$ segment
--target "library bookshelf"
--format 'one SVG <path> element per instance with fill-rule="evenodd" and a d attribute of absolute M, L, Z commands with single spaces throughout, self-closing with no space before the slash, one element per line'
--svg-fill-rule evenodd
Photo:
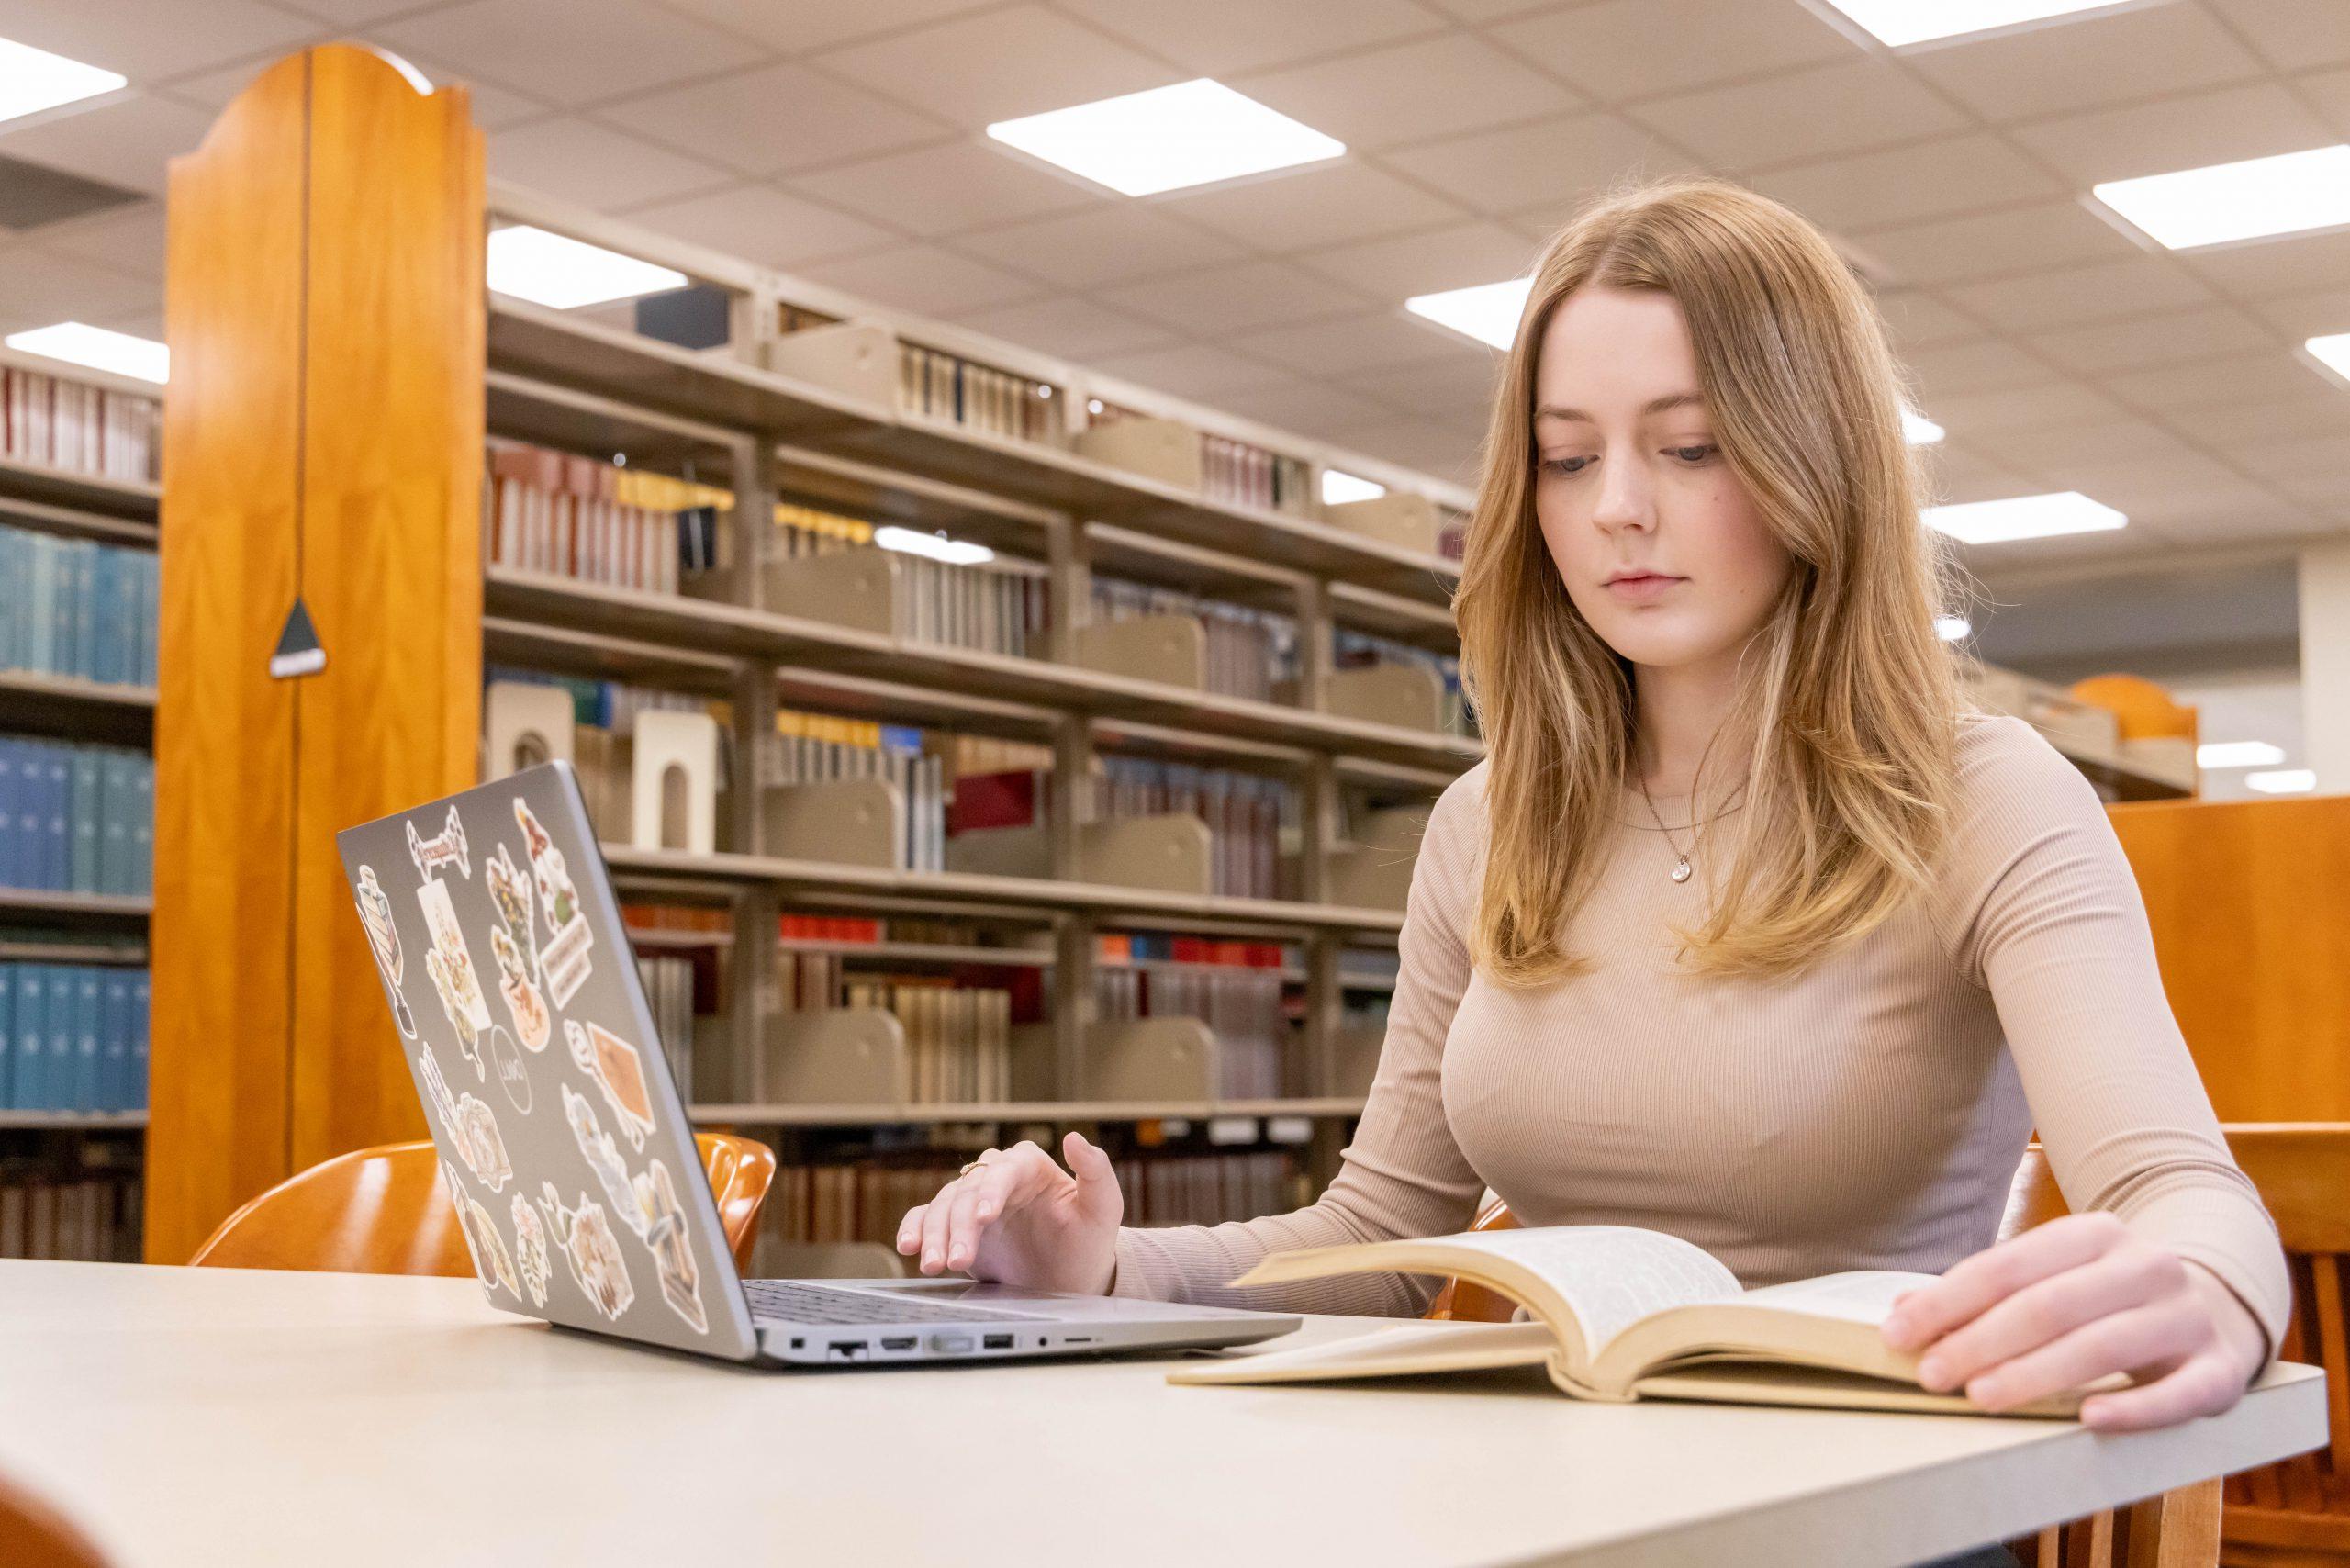
<path fill-rule="evenodd" d="M 99 680 L 75 662 L 53 622 L 73 597 L 57 586 L 55 546 L 63 542 L 153 554 L 160 489 L 151 476 L 151 426 L 143 435 L 138 476 L 105 442 L 121 431 L 100 421 L 95 445 L 84 445 L 87 420 L 109 401 L 153 415 L 159 387 L 0 348 L 0 384 L 8 391 L 0 422 L 0 521 L 10 564 L 0 648 L 0 745 L 101 745 L 119 754 L 151 748 L 156 689 L 125 666 Z M 109 1103 L 66 1108 L 74 1095 L 34 1088 L 18 1036 L 42 1028 L 15 1006 L 19 969 L 127 978 L 146 966 L 149 897 L 83 887 L 17 885 L 36 878 L 0 875 L 0 959 L 8 1005 L 0 1019 L 0 1256 L 124 1257 L 135 1255 L 144 1106 Z M 0 858 L 12 873 L 25 869 L 13 845 Z M 37 639 L 30 627 L 38 594 L 46 625 Z M 6 811 L 21 811 L 12 771 Z M 39 569 L 30 566 L 34 549 L 51 554 Z M 130 630 L 116 622 L 107 634 L 125 638 Z"/>

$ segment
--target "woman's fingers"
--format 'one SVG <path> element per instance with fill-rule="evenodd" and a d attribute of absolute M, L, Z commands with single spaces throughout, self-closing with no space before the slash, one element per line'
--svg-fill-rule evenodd
<path fill-rule="evenodd" d="M 2165 1302 L 2100 1316 L 2035 1349 L 1995 1365 L 1965 1381 L 1964 1389 L 1970 1401 L 1986 1410 L 2003 1410 L 2118 1372 L 2158 1367 L 2170 1371 L 2206 1338 L 2191 1308 Z"/>
<path fill-rule="evenodd" d="M 2098 1431 L 2136 1430 L 2168 1426 L 2199 1415 L 2217 1413 L 2231 1408 L 2244 1392 L 2241 1375 L 2223 1354 L 2194 1355 L 2169 1374 L 2143 1386 L 2093 1395 L 2083 1402 L 2080 1414 L 2084 1424 Z"/>
<path fill-rule="evenodd" d="M 2050 1345 L 2096 1321 L 2152 1302 L 2183 1296 L 2186 1285 L 2185 1264 L 2174 1254 L 2151 1245 L 2125 1243 L 2122 1247 L 2018 1289 L 1931 1345 L 1918 1366 L 1920 1384 L 1936 1392 L 1965 1385 L 1979 1375 Z M 2088 1377 L 2123 1367 L 2117 1363 L 2095 1369 Z"/>
<path fill-rule="evenodd" d="M 914 1252 L 920 1245 L 923 1221 L 928 1204 L 912 1206 L 901 1219 L 896 1238 L 897 1250 L 902 1254 Z"/>
<path fill-rule="evenodd" d="M 2105 1253 L 2131 1234 L 2118 1218 L 2105 1212 L 2063 1215 L 1960 1260 L 1931 1284 L 1908 1293 L 1884 1326 L 1884 1339 L 1895 1349 L 1920 1349 L 1972 1320 L 2006 1297 L 2047 1276 L 2077 1266 Z"/>

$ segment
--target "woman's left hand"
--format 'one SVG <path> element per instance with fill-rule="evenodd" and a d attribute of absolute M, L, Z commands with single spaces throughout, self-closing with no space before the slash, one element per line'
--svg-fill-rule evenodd
<path fill-rule="evenodd" d="M 2232 1407 L 2266 1359 L 2265 1333 L 2248 1310 L 2212 1272 L 2138 1235 L 2109 1212 L 2060 1216 L 1959 1261 L 1932 1284 L 1902 1294 L 1883 1329 L 1885 1341 L 1896 1350 L 1923 1351 L 1917 1372 L 1924 1387 L 1940 1393 L 1958 1388 L 1985 1410 L 2002 1410 L 2120 1372 L 2130 1373 L 2139 1386 L 2091 1395 L 2081 1404 L 2081 1420 L 2097 1430 L 2129 1430 L 2165 1426 Z"/>

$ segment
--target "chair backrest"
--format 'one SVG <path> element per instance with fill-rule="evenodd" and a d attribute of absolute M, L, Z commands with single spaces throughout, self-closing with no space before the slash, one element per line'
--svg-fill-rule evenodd
<path fill-rule="evenodd" d="M 444 1187 L 434 1143 L 423 1140 L 367 1148 L 319 1163 L 255 1197 L 224 1222 L 190 1261 L 211 1266 L 471 1277 L 476 1272 Z M 723 1227 L 739 1267 L 747 1262 L 759 1213 L 776 1172 L 775 1153 L 761 1143 L 736 1135 L 704 1132 L 696 1137 Z"/>
<path fill-rule="evenodd" d="M 2293 1311 L 2278 1350 L 2280 1359 L 2322 1366 L 2330 1394 L 2327 1443 L 2322 1448 L 2227 1478 L 2221 1531 L 2230 1561 L 2350 1564 L 2350 1404 L 2340 1393 L 2350 1382 L 2350 1123 L 2273 1124 L 2230 1124 L 2223 1129 L 2237 1162 L 2258 1189 L 2278 1228 L 2292 1280 Z"/>
<path fill-rule="evenodd" d="M 39 1497 L 0 1476 L 0 1562 L 11 1568 L 107 1568 L 107 1561 L 78 1528 Z"/>

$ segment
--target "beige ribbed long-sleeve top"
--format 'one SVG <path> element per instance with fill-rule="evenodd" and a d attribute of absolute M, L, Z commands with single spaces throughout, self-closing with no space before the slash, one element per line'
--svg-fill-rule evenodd
<path fill-rule="evenodd" d="M 1272 1250 L 1459 1232 L 1488 1184 L 1525 1225 L 1617 1224 L 1668 1231 L 1707 1249 L 1750 1287 L 1855 1268 L 1941 1271 L 1993 1242 L 2022 1151 L 2035 1126 L 2072 1209 L 2106 1210 L 2218 1275 L 2278 1343 L 2289 1307 L 2288 1274 L 2273 1221 L 2229 1152 L 2161 987 L 2142 898 L 2101 804 L 2081 774 L 2022 721 L 1970 714 L 1961 723 L 1953 835 L 1931 892 L 1861 939 L 1791 979 L 1701 977 L 1677 964 L 1670 927 L 1697 924 L 1707 896 L 1705 845 L 1688 883 L 1669 879 L 1675 853 L 1631 793 L 1601 880 L 1567 928 L 1570 948 L 1593 959 L 1590 971 L 1537 991 L 1505 991 L 1472 969 L 1465 943 L 1486 840 L 1483 763 L 1448 787 L 1433 808 L 1411 882 L 1395 987 L 1378 1071 L 1340 1172 L 1310 1208 L 1241 1223 L 1120 1230 L 1112 1294 L 1276 1310 L 1416 1316 L 1438 1282 L 1423 1275 L 1363 1275 L 1235 1291 L 1226 1282 Z"/>

